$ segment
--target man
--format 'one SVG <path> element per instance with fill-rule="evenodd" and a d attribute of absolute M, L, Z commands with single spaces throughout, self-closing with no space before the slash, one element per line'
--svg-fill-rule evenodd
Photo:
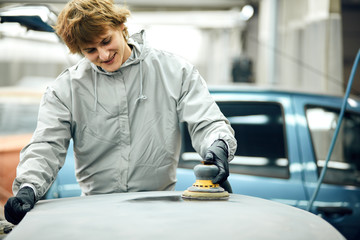
<path fill-rule="evenodd" d="M 213 179 L 213 183 L 223 183 L 229 175 L 228 162 L 233 158 L 236 147 L 233 130 L 210 95 L 204 81 L 196 69 L 189 63 L 178 56 L 151 48 L 146 44 L 144 31 L 129 37 L 124 23 L 130 14 L 128 10 L 115 6 L 112 0 L 73 0 L 68 3 L 60 14 L 55 28 L 57 33 L 64 41 L 72 53 L 81 53 L 84 57 L 79 63 L 63 72 L 47 89 L 41 101 L 37 128 L 30 143 L 22 150 L 13 189 L 16 196 L 9 199 L 5 207 L 5 215 L 8 221 L 17 224 L 34 205 L 46 192 L 51 185 L 64 162 L 70 139 L 74 142 L 76 176 L 84 195 L 137 191 L 173 190 L 176 182 L 176 171 L 180 150 L 180 135 L 179 122 L 187 122 L 193 145 L 197 152 L 209 163 L 213 163 L 219 167 L 219 174 Z"/>

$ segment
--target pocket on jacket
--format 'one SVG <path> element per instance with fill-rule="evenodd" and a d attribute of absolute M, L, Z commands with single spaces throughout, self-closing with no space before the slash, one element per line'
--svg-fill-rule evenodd
<path fill-rule="evenodd" d="M 119 129 L 118 116 L 109 114 L 108 113 L 96 112 L 89 110 L 88 113 L 88 120 L 85 127 L 84 131 L 86 131 L 94 137 L 100 140 L 110 143 L 115 144 L 119 142 L 120 140 L 120 133 Z"/>

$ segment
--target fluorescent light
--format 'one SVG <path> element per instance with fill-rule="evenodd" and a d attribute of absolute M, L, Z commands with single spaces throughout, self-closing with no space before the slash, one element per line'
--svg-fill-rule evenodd
<path fill-rule="evenodd" d="M 253 15 L 254 14 L 254 10 L 252 6 L 250 5 L 245 5 L 242 9 L 240 13 L 239 14 L 241 20 L 246 21 L 250 19 Z"/>
<path fill-rule="evenodd" d="M 269 122 L 269 117 L 265 115 L 253 115 L 249 116 L 236 116 L 228 117 L 228 121 L 229 120 L 231 124 L 265 124 Z"/>
<path fill-rule="evenodd" d="M 347 170 L 352 169 L 352 168 L 351 164 L 343 162 L 331 161 L 328 162 L 328 167 L 330 168 L 343 170 Z M 318 164 L 319 167 L 324 167 L 325 165 L 325 160 L 318 160 L 317 164 Z"/>

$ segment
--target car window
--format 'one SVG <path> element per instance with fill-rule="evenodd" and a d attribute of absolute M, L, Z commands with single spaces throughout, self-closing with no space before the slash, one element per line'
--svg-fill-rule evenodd
<path fill-rule="evenodd" d="M 344 116 L 332 154 L 329 162 L 327 171 L 324 178 L 324 183 L 347 185 L 360 186 L 360 115 L 352 112 L 346 112 Z M 332 139 L 335 132 L 339 116 L 339 110 L 314 106 L 306 106 L 306 115 L 311 135 L 312 142 L 317 161 L 317 163 L 319 174 L 322 169 L 326 160 Z"/>
<path fill-rule="evenodd" d="M 235 157 L 230 164 L 230 172 L 244 174 L 280 178 L 289 178 L 288 160 L 286 151 L 285 128 L 283 110 L 280 104 L 267 102 L 219 102 L 218 104 L 221 110 L 229 120 L 234 130 L 238 145 Z M 180 162 L 180 167 L 190 167 L 191 165 L 186 160 L 200 159 L 200 156 L 194 153 L 186 127 L 183 127 L 184 137 L 182 158 Z"/>

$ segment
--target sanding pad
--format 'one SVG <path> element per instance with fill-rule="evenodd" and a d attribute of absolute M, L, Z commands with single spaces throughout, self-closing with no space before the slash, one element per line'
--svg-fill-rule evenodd
<path fill-rule="evenodd" d="M 213 165 L 204 165 L 200 164 L 195 166 L 194 171 L 196 178 L 195 183 L 182 193 L 182 198 L 186 199 L 209 200 L 225 200 L 229 198 L 229 193 L 222 188 L 219 184 L 214 184 L 211 179 L 213 179 L 217 174 L 219 170 L 217 166 Z"/>
<path fill-rule="evenodd" d="M 227 191 L 219 192 L 205 192 L 201 191 L 197 192 L 193 191 L 185 190 L 182 195 L 182 198 L 186 199 L 205 200 L 226 200 L 229 198 L 229 194 Z"/>

